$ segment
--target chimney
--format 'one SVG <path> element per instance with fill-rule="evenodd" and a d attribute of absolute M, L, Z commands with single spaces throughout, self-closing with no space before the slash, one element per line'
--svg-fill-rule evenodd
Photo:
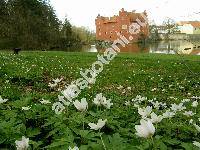
<path fill-rule="evenodd" d="M 147 12 L 146 10 L 142 13 L 146 16 L 147 16 Z"/>

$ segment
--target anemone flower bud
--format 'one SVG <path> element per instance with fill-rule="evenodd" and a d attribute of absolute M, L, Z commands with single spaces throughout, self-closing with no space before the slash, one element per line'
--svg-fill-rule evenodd
<path fill-rule="evenodd" d="M 136 135 L 140 136 L 138 137 L 148 138 L 154 135 L 155 131 L 155 128 L 150 120 L 147 121 L 143 119 L 141 121 L 140 119 L 140 124 L 142 125 L 136 125 L 135 128 L 137 132 Z"/>
<path fill-rule="evenodd" d="M 198 101 L 194 101 L 192 104 L 192 107 L 197 107 L 198 105 Z"/>
<path fill-rule="evenodd" d="M 97 124 L 91 123 L 88 124 L 92 130 L 98 130 L 102 128 L 104 125 L 105 127 L 105 124 L 107 120 L 107 119 L 103 121 L 102 119 L 99 119 Z"/>
<path fill-rule="evenodd" d="M 82 98 L 80 103 L 78 100 L 75 100 L 73 103 L 76 108 L 80 111 L 86 111 L 88 107 L 88 102 L 87 104 L 86 98 Z"/>

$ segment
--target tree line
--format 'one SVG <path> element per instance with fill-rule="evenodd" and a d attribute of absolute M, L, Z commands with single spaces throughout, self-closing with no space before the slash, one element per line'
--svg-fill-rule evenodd
<path fill-rule="evenodd" d="M 72 26 L 70 22 L 67 18 L 62 23 L 57 17 L 53 8 L 50 4 L 48 0 L 0 0 L 0 49 L 8 49 L 18 47 L 25 49 L 67 49 L 74 46 L 80 46 L 84 44 L 89 44 L 95 40 L 95 34 L 87 29 L 82 27 L 78 27 Z"/>

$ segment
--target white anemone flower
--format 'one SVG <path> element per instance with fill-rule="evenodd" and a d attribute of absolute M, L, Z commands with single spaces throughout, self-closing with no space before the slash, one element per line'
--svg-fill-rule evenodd
<path fill-rule="evenodd" d="M 160 104 L 163 108 L 167 108 L 167 104 L 165 103 L 160 103 Z"/>
<path fill-rule="evenodd" d="M 73 148 L 71 148 L 70 145 L 68 150 L 78 150 L 80 149 L 76 146 Z"/>
<path fill-rule="evenodd" d="M 158 123 L 162 121 L 163 118 L 160 114 L 159 116 L 157 115 L 153 112 L 151 114 L 151 119 L 150 119 L 152 123 Z"/>
<path fill-rule="evenodd" d="M 133 102 L 136 102 L 140 103 L 147 100 L 147 98 L 145 97 L 140 96 L 142 95 L 137 95 L 136 98 L 132 99 Z"/>
<path fill-rule="evenodd" d="M 139 104 L 134 104 L 135 109 L 136 108 L 139 108 Z"/>
<path fill-rule="evenodd" d="M 54 79 L 53 80 L 55 84 L 56 82 L 56 84 L 62 81 L 64 79 L 62 78 L 60 79 L 58 78 Z"/>
<path fill-rule="evenodd" d="M 87 104 L 86 98 L 82 98 L 80 103 L 78 100 L 75 100 L 73 103 L 76 108 L 80 111 L 86 111 L 88 107 L 88 102 Z"/>
<path fill-rule="evenodd" d="M 131 104 L 130 101 L 125 101 L 125 105 L 128 106 L 132 105 Z"/>
<path fill-rule="evenodd" d="M 153 136 L 155 132 L 155 128 L 150 120 L 147 121 L 143 119 L 141 121 L 140 119 L 140 124 L 142 125 L 136 125 L 135 128 L 137 132 L 136 135 L 140 136 L 138 137 L 148 138 Z"/>
<path fill-rule="evenodd" d="M 200 132 L 200 127 L 198 125 L 194 124 L 195 127 L 198 132 Z"/>
<path fill-rule="evenodd" d="M 29 106 L 27 107 L 21 107 L 23 108 L 21 109 L 26 111 L 31 109 L 31 107 Z"/>
<path fill-rule="evenodd" d="M 200 99 L 200 95 L 199 97 L 197 96 L 193 96 L 190 98 L 195 99 Z"/>
<path fill-rule="evenodd" d="M 152 107 L 148 106 L 145 108 L 146 107 L 142 108 L 138 108 L 138 113 L 143 117 L 141 118 L 145 118 L 149 116 L 150 116 L 150 115 L 152 111 Z"/>
<path fill-rule="evenodd" d="M 193 119 L 190 119 L 189 124 L 192 124 L 193 123 Z"/>
<path fill-rule="evenodd" d="M 64 103 L 64 105 L 69 106 L 71 104 L 68 100 L 67 102 L 64 98 L 66 97 L 58 95 L 59 102 L 60 101 Z"/>
<path fill-rule="evenodd" d="M 100 106 L 105 100 L 106 102 L 106 98 L 101 94 L 103 93 L 99 93 L 99 95 L 98 93 L 94 99 L 93 103 L 98 106 Z"/>
<path fill-rule="evenodd" d="M 190 117 L 196 114 L 197 113 L 193 113 L 192 111 L 186 111 L 182 114 L 188 117 Z"/>
<path fill-rule="evenodd" d="M 131 90 L 132 88 L 131 87 L 127 87 L 127 90 Z"/>
<path fill-rule="evenodd" d="M 183 103 L 190 102 L 190 99 L 183 99 L 181 102 Z"/>
<path fill-rule="evenodd" d="M 160 104 L 157 100 L 156 102 L 152 102 L 152 103 L 154 107 L 154 108 L 159 109 L 160 107 L 161 102 Z"/>
<path fill-rule="evenodd" d="M 200 143 L 196 141 L 193 141 L 193 145 L 198 146 L 196 147 L 200 148 Z"/>
<path fill-rule="evenodd" d="M 52 83 L 54 84 L 50 83 L 47 85 L 52 88 L 56 87 L 57 85 L 57 83 Z"/>
<path fill-rule="evenodd" d="M 89 128 L 93 130 L 98 130 L 102 128 L 104 126 L 105 126 L 106 121 L 107 123 L 107 119 L 104 120 L 104 121 L 101 119 L 99 119 L 97 124 L 91 123 L 87 124 L 91 127 Z"/>
<path fill-rule="evenodd" d="M 48 100 L 44 100 L 43 98 L 40 102 L 40 103 L 45 104 L 49 104 L 52 103 Z"/>
<path fill-rule="evenodd" d="M 194 101 L 192 104 L 192 107 L 197 107 L 198 105 L 198 101 Z"/>
<path fill-rule="evenodd" d="M 105 101 L 101 104 L 108 109 L 110 109 L 110 107 L 114 104 L 110 102 L 112 101 L 110 99 Z"/>
<path fill-rule="evenodd" d="M 102 105 L 108 109 L 110 109 L 110 107 L 114 104 L 110 102 L 112 101 L 109 99 L 110 100 L 105 99 L 107 98 L 103 96 L 101 92 L 99 95 L 98 93 L 94 99 L 93 103 L 97 105 L 97 106 L 101 106 Z"/>
<path fill-rule="evenodd" d="M 172 104 L 171 106 L 171 110 L 175 111 L 173 112 L 179 111 L 181 111 L 187 108 L 182 104 L 184 103 L 179 103 L 181 104 L 176 105 L 178 104 Z"/>
<path fill-rule="evenodd" d="M 4 103 L 8 101 L 8 99 L 3 99 L 0 95 L 0 104 Z"/>
<path fill-rule="evenodd" d="M 29 138 L 25 138 L 27 137 L 22 136 L 22 140 L 21 141 L 17 141 L 17 139 L 15 142 L 17 150 L 27 150 L 29 146 L 28 142 L 29 144 Z"/>
<path fill-rule="evenodd" d="M 163 118 L 171 118 L 175 116 L 175 113 L 168 110 L 164 113 L 163 113 L 162 117 L 163 115 Z"/>
<path fill-rule="evenodd" d="M 55 83 L 49 83 L 49 85 L 48 86 L 52 88 L 56 87 L 60 81 L 61 82 L 63 79 L 62 77 L 61 79 L 55 78 L 57 79 L 53 79 L 53 82 Z"/>

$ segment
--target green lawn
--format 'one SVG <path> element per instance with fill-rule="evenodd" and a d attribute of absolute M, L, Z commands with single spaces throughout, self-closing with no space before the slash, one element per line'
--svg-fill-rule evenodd
<path fill-rule="evenodd" d="M 81 149 L 90 149 L 99 150 L 104 149 L 98 132 L 90 130 L 87 124 L 90 122 L 97 122 L 98 119 L 107 119 L 106 125 L 101 129 L 102 136 L 107 150 L 162 149 L 186 149 L 191 150 L 196 148 L 192 143 L 194 140 L 200 142 L 200 135 L 192 125 L 188 123 L 191 118 L 198 124 L 198 117 L 200 117 L 200 106 L 194 109 L 187 103 L 187 109 L 196 112 L 195 116 L 187 118 L 181 112 L 177 112 L 176 116 L 171 119 L 166 119 L 157 125 L 156 131 L 153 137 L 153 142 L 148 139 L 140 138 L 135 135 L 135 125 L 139 124 L 141 118 L 133 104 L 126 106 L 124 101 L 129 101 L 139 95 L 145 97 L 149 100 L 156 98 L 156 101 L 165 102 L 168 108 L 174 103 L 180 103 L 181 100 L 186 99 L 196 100 L 191 98 L 194 96 L 200 97 L 200 56 L 187 56 L 152 54 L 120 54 L 109 64 L 104 66 L 104 71 L 97 76 L 96 83 L 80 93 L 78 99 L 85 97 L 89 104 L 88 111 L 84 114 L 77 111 L 72 103 L 61 115 L 57 115 L 51 110 L 52 104 L 40 104 L 41 99 L 49 100 L 53 103 L 58 101 L 57 97 L 60 93 L 57 89 L 62 89 L 73 81 L 81 77 L 80 70 L 89 69 L 97 59 L 97 53 L 78 53 L 56 52 L 22 52 L 16 56 L 8 52 L 0 52 L 0 96 L 8 100 L 7 102 L 0 104 L 0 148 L 15 149 L 15 140 L 19 140 L 23 136 L 29 137 L 30 143 L 29 149 L 43 149 L 65 150 L 76 145 Z M 112 109 L 97 108 L 92 102 L 97 93 L 102 93 L 107 99 L 111 99 L 113 103 Z M 54 78 L 64 78 L 55 88 L 50 88 L 48 85 Z M 31 106 L 30 110 L 24 111 L 21 107 Z M 154 110 L 158 115 L 165 110 Z M 141 106 L 147 106 L 149 101 L 145 101 Z"/>

